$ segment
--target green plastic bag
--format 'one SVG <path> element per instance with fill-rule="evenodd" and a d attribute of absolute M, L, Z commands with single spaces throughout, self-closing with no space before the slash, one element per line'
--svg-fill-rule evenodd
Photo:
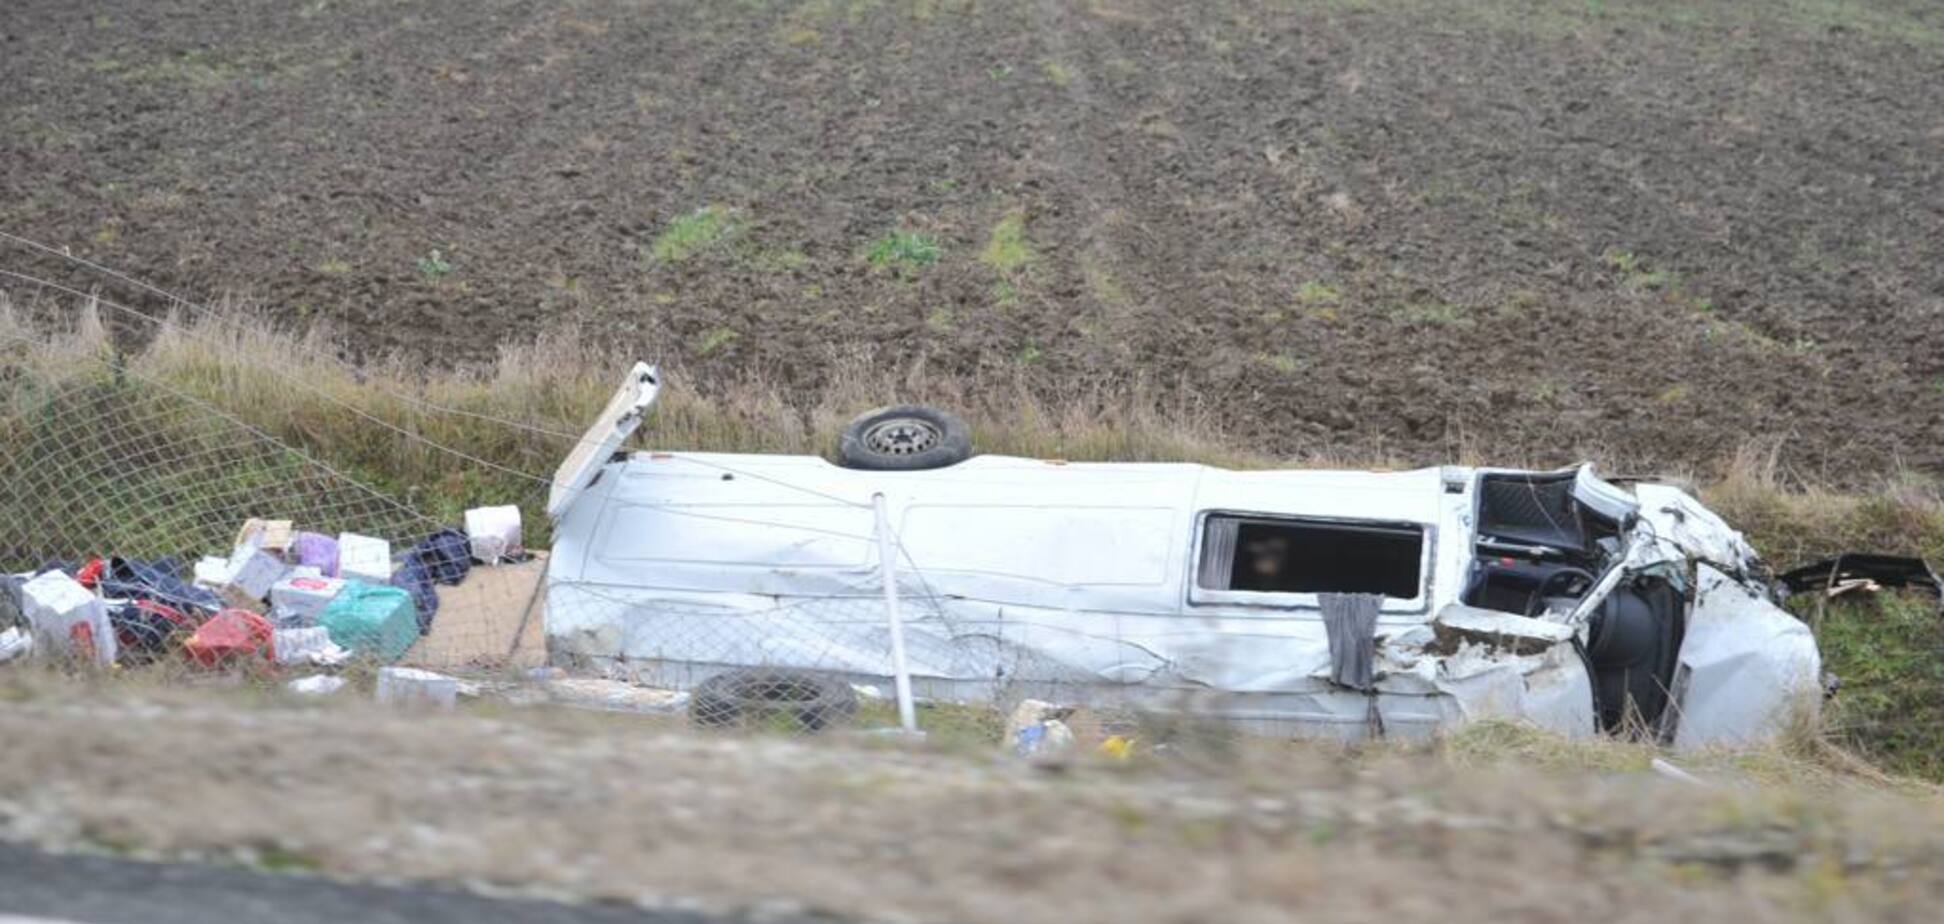
<path fill-rule="evenodd" d="M 326 628 L 332 641 L 357 655 L 372 656 L 388 661 L 397 659 L 418 639 L 419 633 L 414 606 L 409 592 L 401 588 L 350 581 L 324 609 L 318 618 L 318 624 Z"/>

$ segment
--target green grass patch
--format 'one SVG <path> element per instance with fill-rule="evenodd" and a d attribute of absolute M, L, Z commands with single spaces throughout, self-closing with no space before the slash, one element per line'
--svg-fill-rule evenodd
<path fill-rule="evenodd" d="M 1944 621 L 1939 618 L 1936 600 L 1927 595 L 1884 592 L 1850 599 L 1841 597 L 1820 605 L 1815 594 L 1800 595 L 1794 607 L 1818 623 L 1825 668 L 1841 683 L 1826 712 L 1826 725 L 1837 740 L 1888 770 L 1933 779 L 1944 779 Z"/>
<path fill-rule="evenodd" d="M 739 231 L 740 222 L 732 210 L 717 205 L 706 205 L 677 218 L 652 242 L 650 253 L 658 261 L 666 263 L 679 263 L 725 242 Z"/>
<path fill-rule="evenodd" d="M 941 255 L 941 249 L 936 239 L 922 233 L 897 229 L 872 242 L 865 254 L 866 261 L 877 267 L 909 272 L 937 263 Z"/>
<path fill-rule="evenodd" d="M 1036 259 L 1036 255 L 1027 235 L 1024 210 L 1016 209 L 1009 212 L 992 228 L 987 243 L 980 253 L 980 261 L 1002 275 L 1012 275 L 1029 267 Z"/>

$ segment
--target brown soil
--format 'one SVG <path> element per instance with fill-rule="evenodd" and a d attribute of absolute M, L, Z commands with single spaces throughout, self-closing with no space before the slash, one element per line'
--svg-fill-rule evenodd
<path fill-rule="evenodd" d="M 1374 2 L 872 2 L 608 3 L 489 0 L 404 6 L 371 0 L 270 5 L 238 0 L 151 0 L 90 5 L 14 0 L 0 28 L 0 226 L 190 293 L 245 291 L 287 318 L 341 321 L 357 352 L 401 347 L 443 361 L 470 360 L 564 322 L 709 375 L 756 370 L 784 384 L 820 382 L 836 344 L 884 342 L 880 355 L 943 377 L 1025 365 L 1048 393 L 1145 382 L 1150 394 L 1210 404 L 1237 438 L 1270 451 L 1375 450 L 1431 462 L 1457 452 L 1558 461 L 1591 449 L 1644 465 L 1707 465 L 1751 441 L 1775 440 L 1796 471 L 1845 481 L 1903 466 L 1944 472 L 1944 82 L 1944 12 L 1919 2 L 1654 5 Z M 872 241 L 900 227 L 936 238 L 938 262 L 899 270 L 866 260 Z M 714 205 L 729 232 L 683 257 L 656 242 L 677 218 Z M 0 266 L 76 282 L 80 273 L 7 246 Z"/>

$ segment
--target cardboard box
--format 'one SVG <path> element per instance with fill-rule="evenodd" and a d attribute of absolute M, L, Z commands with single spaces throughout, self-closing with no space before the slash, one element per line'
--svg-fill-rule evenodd
<path fill-rule="evenodd" d="M 36 650 L 54 654 L 90 655 L 98 664 L 113 663 L 117 653 L 116 637 L 101 599 L 62 571 L 49 571 L 30 580 L 20 587 L 22 612 L 33 628 Z"/>
<path fill-rule="evenodd" d="M 356 580 L 371 584 L 389 584 L 393 575 L 393 567 L 390 543 L 386 540 L 352 533 L 341 533 L 338 538 L 338 576 L 345 579 Z"/>
<path fill-rule="evenodd" d="M 272 612 L 279 626 L 287 628 L 313 626 L 326 607 L 345 588 L 345 580 L 318 576 L 313 569 L 306 568 L 307 574 L 292 574 L 277 582 L 270 590 Z"/>
<path fill-rule="evenodd" d="M 274 553 L 281 553 L 292 545 L 295 535 L 294 522 L 289 520 L 269 520 L 250 518 L 240 528 L 233 545 L 239 547 L 249 545 Z"/>
<path fill-rule="evenodd" d="M 252 546 L 245 545 L 237 548 L 226 563 L 218 593 L 228 605 L 244 609 L 257 610 L 261 609 L 273 586 L 286 574 L 287 568 L 279 559 Z"/>

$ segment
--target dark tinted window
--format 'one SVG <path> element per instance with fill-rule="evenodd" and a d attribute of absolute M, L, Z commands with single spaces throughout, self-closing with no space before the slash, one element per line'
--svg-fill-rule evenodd
<path fill-rule="evenodd" d="M 1402 599 L 1417 598 L 1422 584 L 1423 528 L 1409 525 L 1352 524 L 1270 519 L 1217 514 L 1207 517 L 1197 584 L 1204 589 L 1275 593 L 1369 593 Z"/>

